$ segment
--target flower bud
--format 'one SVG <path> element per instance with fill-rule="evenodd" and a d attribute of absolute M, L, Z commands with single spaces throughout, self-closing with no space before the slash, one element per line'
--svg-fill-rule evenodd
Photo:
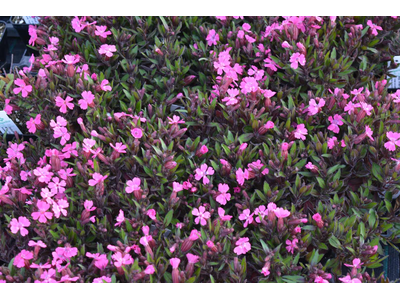
<path fill-rule="evenodd" d="M 190 84 L 196 77 L 195 75 L 190 75 L 185 78 L 184 79 L 184 86 L 186 86 Z"/>
<path fill-rule="evenodd" d="M 171 160 L 169 161 L 164 164 L 164 168 L 168 170 L 174 169 L 176 167 L 177 163 L 175 161 Z"/>

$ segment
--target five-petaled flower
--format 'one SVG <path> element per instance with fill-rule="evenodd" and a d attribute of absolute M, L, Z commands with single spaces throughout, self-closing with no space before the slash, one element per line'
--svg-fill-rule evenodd
<path fill-rule="evenodd" d="M 246 238 L 241 238 L 237 241 L 236 242 L 236 246 L 238 246 L 234 248 L 234 253 L 236 253 L 238 255 L 245 254 L 249 251 L 251 250 L 251 245 L 249 241 L 249 238 L 245 237 Z"/>
<path fill-rule="evenodd" d="M 20 216 L 18 219 L 18 220 L 15 218 L 11 220 L 10 225 L 11 232 L 15 234 L 19 231 L 21 235 L 21 236 L 25 236 L 29 233 L 27 229 L 24 227 L 29 227 L 31 223 L 30 222 L 26 217 Z"/>
<path fill-rule="evenodd" d="M 301 54 L 297 52 L 295 53 L 293 53 L 290 58 L 291 66 L 291 68 L 296 69 L 298 68 L 298 64 L 300 63 L 300 65 L 304 66 L 306 62 L 306 60 L 304 54 Z"/>
<path fill-rule="evenodd" d="M 13 89 L 13 91 L 15 94 L 19 94 L 21 92 L 23 98 L 26 98 L 31 91 L 32 93 L 32 87 L 31 85 L 27 85 L 23 79 L 18 78 L 14 81 L 15 85 L 20 86 L 18 87 Z"/>
<path fill-rule="evenodd" d="M 95 35 L 98 36 L 105 38 L 107 38 L 107 36 L 112 34 L 111 31 L 107 30 L 107 26 L 96 26 Z"/>
<path fill-rule="evenodd" d="M 112 57 L 114 52 L 118 51 L 117 50 L 115 45 L 114 45 L 102 44 L 99 49 L 99 53 L 102 54 L 106 55 L 108 57 Z"/>
<path fill-rule="evenodd" d="M 206 38 L 207 42 L 208 42 L 208 46 L 217 45 L 217 43 L 219 40 L 219 36 L 214 29 L 211 29 L 208 34 Z"/>
<path fill-rule="evenodd" d="M 140 186 L 141 182 L 140 178 L 139 178 L 136 177 L 131 180 L 128 180 L 127 182 L 127 186 L 125 190 L 128 193 L 132 193 L 137 190 L 140 190 Z"/>
<path fill-rule="evenodd" d="M 308 130 L 306 129 L 304 124 L 298 124 L 298 125 L 295 131 L 294 130 L 294 135 L 296 139 L 300 139 L 305 140 L 306 138 L 307 133 L 308 135 Z"/>
<path fill-rule="evenodd" d="M 207 164 L 202 164 L 200 168 L 198 168 L 195 170 L 196 174 L 195 175 L 195 179 L 199 181 L 203 178 L 203 184 L 208 184 L 210 181 L 206 175 L 212 175 L 214 174 L 214 170 L 212 167 L 208 167 Z"/>
<path fill-rule="evenodd" d="M 232 194 L 228 193 L 229 189 L 229 185 L 227 184 L 221 184 L 221 182 L 218 186 L 218 191 L 221 193 L 216 197 L 216 201 L 222 205 L 224 205 L 228 202 L 226 201 L 230 201 L 231 197 L 231 195 Z"/>
<path fill-rule="evenodd" d="M 384 147 L 390 151 L 395 151 L 396 149 L 396 145 L 400 147 L 400 133 L 390 131 L 386 133 L 386 135 L 389 140 L 389 142 L 386 142 L 384 145 Z"/>
<path fill-rule="evenodd" d="M 88 182 L 90 186 L 94 186 L 100 182 L 104 181 L 108 176 L 109 175 L 106 175 L 104 176 L 99 173 L 96 172 L 92 174 L 92 180 L 91 178 Z"/>
<path fill-rule="evenodd" d="M 328 127 L 328 130 L 330 130 L 334 132 L 335 133 L 339 133 L 339 126 L 343 125 L 343 119 L 340 115 L 336 114 L 335 114 L 333 119 L 331 115 L 328 119 L 331 123 Z"/>
<path fill-rule="evenodd" d="M 204 206 L 200 206 L 199 209 L 195 208 L 192 211 L 192 215 L 197 216 L 195 219 L 195 223 L 198 224 L 200 223 L 203 227 L 204 226 L 207 224 L 207 219 L 209 219 L 211 215 L 210 214 L 210 213 L 205 211 L 205 207 Z"/>

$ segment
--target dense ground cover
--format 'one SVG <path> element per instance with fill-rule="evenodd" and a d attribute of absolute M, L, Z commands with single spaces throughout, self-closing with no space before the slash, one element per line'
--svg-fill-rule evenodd
<path fill-rule="evenodd" d="M 24 133 L 36 134 L 37 139 L 1 141 L 0 240 L 0 281 L 5 282 L 387 282 L 383 275 L 365 271 L 380 267 L 384 258 L 383 245 L 399 243 L 399 200 L 394 196 L 399 190 L 400 148 L 399 110 L 400 92 L 388 92 L 388 70 L 393 67 L 393 55 L 398 54 L 400 22 L 394 17 L 44 17 L 38 27 L 30 26 L 30 45 L 39 51 L 39 56 L 32 56 L 31 67 L 0 78 L 0 97 L 4 103 L 4 109 Z"/>

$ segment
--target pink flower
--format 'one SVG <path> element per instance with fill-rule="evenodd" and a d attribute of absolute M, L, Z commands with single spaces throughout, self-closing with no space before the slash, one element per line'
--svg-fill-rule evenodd
<path fill-rule="evenodd" d="M 365 111 L 368 116 L 372 115 L 371 114 L 372 109 L 373 111 L 373 106 L 370 105 L 364 102 L 361 102 L 360 104 L 362 109 Z"/>
<path fill-rule="evenodd" d="M 191 254 L 192 253 L 187 253 L 186 256 L 188 260 L 188 263 L 190 263 L 194 264 L 198 262 L 200 258 L 199 256 Z"/>
<path fill-rule="evenodd" d="M 176 228 L 181 229 L 182 229 L 184 224 L 182 223 L 176 223 L 175 227 L 176 225 Z"/>
<path fill-rule="evenodd" d="M 180 259 L 178 258 L 171 258 L 170 261 L 170 263 L 173 269 L 177 269 L 180 263 Z"/>
<path fill-rule="evenodd" d="M 261 272 L 264 276 L 268 276 L 270 273 L 269 269 L 267 267 L 263 267 Z"/>
<path fill-rule="evenodd" d="M 152 265 L 148 265 L 145 270 L 144 272 L 149 275 L 154 274 L 155 270 L 154 266 Z"/>
<path fill-rule="evenodd" d="M 232 219 L 232 216 L 228 215 L 225 215 L 225 210 L 221 207 L 219 207 L 218 210 L 218 214 L 221 220 L 224 221 L 228 221 Z"/>
<path fill-rule="evenodd" d="M 35 43 L 37 39 L 37 31 L 35 26 L 31 25 L 29 25 L 28 30 L 28 32 L 30 36 L 29 43 L 28 41 L 29 45 L 34 46 Z"/>
<path fill-rule="evenodd" d="M 378 34 L 377 30 L 382 30 L 382 27 L 378 26 L 374 24 L 373 24 L 371 20 L 369 20 L 368 19 L 367 24 L 371 29 L 372 31 L 372 35 L 377 36 Z"/>
<path fill-rule="evenodd" d="M 304 66 L 306 62 L 306 60 L 304 54 L 297 53 L 293 53 L 290 58 L 291 66 L 291 68 L 296 69 L 298 68 L 298 64 L 300 63 L 300 65 Z"/>
<path fill-rule="evenodd" d="M 258 91 L 259 87 L 257 80 L 253 77 L 246 77 L 242 79 L 240 86 L 242 93 L 245 94 Z"/>
<path fill-rule="evenodd" d="M 85 210 L 89 212 L 92 211 L 93 211 L 97 208 L 94 206 L 93 205 L 93 201 L 87 200 L 85 200 L 84 205 Z"/>
<path fill-rule="evenodd" d="M 214 29 L 211 29 L 208 34 L 206 38 L 208 45 L 208 46 L 217 45 L 217 43 L 219 40 L 219 36 Z"/>
<path fill-rule="evenodd" d="M 202 145 L 200 149 L 199 148 L 199 153 L 202 155 L 206 154 L 208 151 L 208 149 L 206 145 Z"/>
<path fill-rule="evenodd" d="M 18 88 L 14 88 L 13 91 L 16 94 L 22 93 L 22 97 L 25 98 L 27 97 L 30 92 L 32 92 L 32 87 L 31 85 L 27 85 L 24 80 L 18 78 L 14 81 L 15 85 L 19 86 Z"/>
<path fill-rule="evenodd" d="M 120 226 L 122 223 L 123 222 L 125 221 L 124 213 L 120 208 L 119 213 L 119 214 L 116 219 L 117 223 L 115 223 L 115 226 Z"/>
<path fill-rule="evenodd" d="M 355 108 L 361 107 L 361 105 L 359 103 L 355 104 L 354 103 L 350 101 L 349 104 L 348 102 L 344 109 L 345 112 L 348 112 L 349 115 L 351 115 L 351 113 L 354 113 Z"/>
<path fill-rule="evenodd" d="M 239 216 L 239 220 L 244 221 L 245 221 L 244 225 L 243 225 L 245 228 L 250 224 L 253 222 L 253 215 L 254 215 L 249 209 L 245 209 Z"/>
<path fill-rule="evenodd" d="M 357 278 L 353 278 L 353 279 L 349 276 L 351 275 L 348 275 L 342 278 L 339 278 L 339 280 L 345 283 L 361 283 L 361 281 Z"/>
<path fill-rule="evenodd" d="M 80 106 L 80 108 L 85 110 L 89 107 L 94 107 L 94 101 L 95 97 L 92 93 L 91 91 L 85 91 L 81 94 L 83 98 L 84 99 L 80 99 L 78 102 Z"/>
<path fill-rule="evenodd" d="M 224 205 L 228 202 L 226 201 L 230 201 L 231 197 L 231 194 L 226 192 L 230 191 L 229 190 L 229 186 L 226 184 L 221 184 L 221 182 L 218 186 L 218 190 L 221 194 L 217 196 L 216 201 L 222 205 Z"/>
<path fill-rule="evenodd" d="M 37 203 L 38 212 L 33 212 L 31 215 L 34 220 L 38 220 L 41 223 L 47 223 L 47 220 L 51 220 L 53 216 L 53 213 L 47 211 L 50 207 L 50 205 L 44 201 L 38 200 Z"/>
<path fill-rule="evenodd" d="M 147 213 L 147 217 L 148 215 L 150 219 L 155 220 L 156 220 L 156 211 L 153 209 L 149 209 L 148 211 L 147 209 L 146 215 Z"/>
<path fill-rule="evenodd" d="M 328 130 L 330 130 L 334 132 L 335 133 L 339 133 L 339 126 L 343 125 L 343 119 L 340 115 L 336 114 L 335 113 L 333 119 L 331 115 L 328 119 L 331 123 L 332 124 L 328 126 Z"/>
<path fill-rule="evenodd" d="M 206 242 L 207 247 L 211 249 L 212 248 L 215 246 L 213 242 L 210 240 Z"/>
<path fill-rule="evenodd" d="M 318 105 L 314 99 L 311 99 L 309 103 L 308 114 L 310 116 L 317 114 L 322 107 L 324 107 L 325 103 L 325 100 L 323 99 L 319 99 L 319 101 Z"/>
<path fill-rule="evenodd" d="M 310 162 L 308 162 L 305 167 L 310 170 L 318 170 L 318 168 Z"/>
<path fill-rule="evenodd" d="M 172 119 L 169 117 L 168 116 L 169 124 L 172 125 L 176 124 L 176 125 L 181 123 L 185 123 L 185 121 L 181 120 L 179 116 L 174 115 Z"/>
<path fill-rule="evenodd" d="M 288 252 L 293 254 L 294 253 L 294 249 L 297 249 L 298 248 L 297 244 L 299 239 L 295 238 L 292 240 L 294 241 L 286 240 L 286 244 L 289 246 L 286 246 L 286 248 Z"/>
<path fill-rule="evenodd" d="M 285 41 L 280 45 L 284 48 L 292 48 L 292 46 L 286 41 Z"/>
<path fill-rule="evenodd" d="M 88 183 L 89 183 L 90 186 L 94 186 L 99 183 L 105 180 L 108 176 L 109 175 L 106 175 L 104 176 L 99 173 L 96 173 L 96 172 L 92 174 L 92 178 L 94 179 L 90 179 Z"/>
<path fill-rule="evenodd" d="M 372 136 L 373 132 L 369 126 L 367 125 L 365 126 L 366 134 L 373 142 L 374 140 L 374 138 Z"/>
<path fill-rule="evenodd" d="M 21 268 L 25 266 L 25 260 L 29 260 L 33 258 L 33 252 L 24 250 L 22 250 L 15 258 L 13 264 L 15 266 L 19 268 Z"/>
<path fill-rule="evenodd" d="M 127 186 L 125 190 L 127 193 L 131 193 L 137 190 L 140 190 L 140 186 L 141 182 L 140 178 L 139 178 L 136 177 L 131 180 L 128 180 L 127 182 Z"/>
<path fill-rule="evenodd" d="M 126 153 L 125 149 L 127 149 L 127 145 L 126 147 L 123 143 L 116 143 L 116 145 L 115 146 L 110 143 L 109 145 L 116 151 L 119 153 Z"/>
<path fill-rule="evenodd" d="M 237 182 L 241 185 L 243 185 L 245 180 L 245 174 L 241 168 L 239 168 L 236 172 L 236 178 Z"/>
<path fill-rule="evenodd" d="M 111 91 L 112 89 L 112 87 L 107 85 L 108 83 L 109 85 L 109 81 L 105 79 L 103 80 L 102 81 L 100 85 L 100 88 L 104 91 Z"/>
<path fill-rule="evenodd" d="M 317 276 L 314 281 L 314 283 L 329 283 L 327 280 L 320 276 Z"/>
<path fill-rule="evenodd" d="M 307 138 L 305 137 L 308 133 L 308 130 L 306 129 L 304 124 L 298 124 L 298 125 L 295 131 L 294 130 L 294 135 L 296 139 L 300 139 L 304 140 Z"/>
<path fill-rule="evenodd" d="M 210 213 L 205 211 L 205 207 L 204 206 L 200 206 L 199 209 L 195 208 L 192 211 L 192 215 L 197 216 L 197 218 L 195 218 L 195 223 L 198 224 L 199 224 L 199 221 L 202 226 L 205 226 L 207 223 L 207 219 L 209 219 L 211 215 L 210 214 Z"/>
<path fill-rule="evenodd" d="M 256 221 L 257 223 L 261 223 L 261 219 L 262 221 L 265 215 L 266 217 L 268 214 L 268 209 L 263 205 L 259 206 L 259 207 L 255 209 L 254 213 L 257 217 L 256 216 Z"/>
<path fill-rule="evenodd" d="M 11 99 L 5 99 L 5 104 L 4 111 L 5 111 L 7 115 L 11 114 L 13 110 L 13 108 L 10 104 L 9 106 L 10 100 Z"/>
<path fill-rule="evenodd" d="M 153 239 L 151 235 L 147 235 L 140 238 L 140 244 L 141 244 L 146 247 L 147 246 L 148 246 L 150 241 Z"/>
<path fill-rule="evenodd" d="M 111 278 L 106 276 L 103 276 L 99 278 L 95 278 L 93 281 L 93 283 L 111 283 L 112 281 L 112 279 Z"/>
<path fill-rule="evenodd" d="M 96 26 L 95 35 L 98 36 L 105 38 L 107 38 L 107 36 L 112 34 L 111 31 L 107 31 L 107 26 Z"/>
<path fill-rule="evenodd" d="M 322 218 L 320 214 L 318 213 L 315 214 L 311 217 L 317 222 L 321 222 L 322 220 Z"/>
<path fill-rule="evenodd" d="M 35 133 L 37 129 L 36 126 L 36 125 L 40 125 L 42 123 L 41 120 L 41 115 L 39 114 L 37 115 L 36 115 L 35 119 L 31 118 L 30 119 L 30 120 L 26 122 L 27 127 L 29 132 L 31 133 Z"/>
<path fill-rule="evenodd" d="M 241 238 L 236 242 L 236 246 L 238 246 L 234 248 L 234 253 L 236 253 L 238 255 L 245 254 L 249 251 L 251 250 L 251 245 L 249 242 L 249 238 L 245 237 L 246 238 Z"/>
<path fill-rule="evenodd" d="M 57 96 L 55 100 L 56 102 L 56 106 L 59 107 L 60 107 L 60 112 L 65 113 L 67 112 L 67 107 L 72 110 L 74 108 L 74 104 L 70 103 L 70 102 L 74 100 L 71 97 L 67 96 L 65 100 L 58 96 Z"/>
<path fill-rule="evenodd" d="M 66 55 L 65 54 L 64 59 L 62 59 L 62 63 L 63 62 L 68 65 L 73 65 L 79 62 L 80 61 L 80 57 L 77 53 L 77 55 Z"/>
<path fill-rule="evenodd" d="M 122 252 L 118 252 L 114 254 L 113 253 L 112 257 L 114 261 L 114 265 L 117 267 L 121 267 L 124 265 L 128 265 L 133 263 L 133 259 L 130 254 L 125 254 L 123 257 L 121 253 Z"/>
<path fill-rule="evenodd" d="M 387 132 L 386 135 L 389 140 L 389 142 L 386 142 L 384 145 L 384 147 L 390 151 L 395 151 L 396 149 L 396 145 L 399 146 L 400 146 L 400 133 L 398 133 L 390 131 L 391 132 Z"/>
<path fill-rule="evenodd" d="M 364 264 L 360 262 L 362 261 L 358 258 L 354 258 L 356 259 L 353 259 L 352 263 L 353 263 L 352 265 L 346 264 L 343 265 L 350 267 L 353 267 L 357 269 L 361 268 L 361 264 L 362 265 Z"/>
<path fill-rule="evenodd" d="M 277 218 L 285 218 L 289 216 L 290 214 L 291 213 L 287 210 L 282 208 L 276 208 L 274 211 L 275 214 Z"/>
<path fill-rule="evenodd" d="M 46 244 L 45 244 L 40 240 L 39 240 L 36 242 L 32 240 L 31 239 L 28 243 L 28 246 L 34 247 L 39 246 L 37 247 L 45 248 L 47 247 Z"/>
<path fill-rule="evenodd" d="M 252 66 L 248 71 L 248 75 L 253 76 L 254 76 L 256 80 L 261 80 L 264 76 L 264 70 L 259 70 L 256 66 Z M 275 93 L 276 92 L 272 92 L 274 96 Z"/>
<path fill-rule="evenodd" d="M 117 50 L 115 45 L 112 45 L 104 44 L 100 46 L 99 50 L 98 50 L 100 54 L 103 54 L 107 56 L 108 57 L 112 57 L 114 52 L 118 51 Z"/>
<path fill-rule="evenodd" d="M 195 175 L 195 179 L 199 181 L 203 178 L 203 184 L 208 184 L 210 181 L 206 175 L 212 175 L 214 174 L 214 170 L 212 167 L 208 167 L 207 164 L 202 164 L 200 168 L 198 168 L 195 170 L 196 174 Z"/>
<path fill-rule="evenodd" d="M 102 254 L 98 253 L 92 254 L 88 252 L 86 254 L 87 257 L 95 259 L 94 260 L 94 264 L 98 269 L 103 270 L 105 269 L 109 262 L 106 254 Z"/>
<path fill-rule="evenodd" d="M 47 165 L 43 168 L 39 168 L 39 167 L 33 170 L 34 174 L 34 175 L 38 177 L 39 182 L 44 182 L 48 184 L 51 180 L 54 173 L 48 171 L 51 169 L 51 165 Z"/>
<path fill-rule="evenodd" d="M 143 135 L 142 129 L 140 128 L 135 128 L 131 130 L 131 133 L 134 138 L 140 139 Z"/>
<path fill-rule="evenodd" d="M 329 149 L 333 149 L 337 143 L 337 138 L 335 137 L 331 138 L 329 138 L 327 142 L 328 147 Z"/>
<path fill-rule="evenodd" d="M 201 236 L 200 232 L 195 229 L 193 229 L 190 234 L 189 238 L 191 241 L 195 241 Z"/>
<path fill-rule="evenodd" d="M 30 222 L 26 217 L 19 216 L 18 220 L 15 218 L 11 220 L 10 224 L 11 232 L 15 234 L 19 231 L 20 231 L 21 236 L 25 236 L 30 232 L 24 227 L 29 227 L 31 223 Z"/>

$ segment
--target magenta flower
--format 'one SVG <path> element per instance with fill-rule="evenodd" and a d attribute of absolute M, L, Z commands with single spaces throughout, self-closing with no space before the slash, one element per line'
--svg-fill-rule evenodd
<path fill-rule="evenodd" d="M 353 259 L 352 263 L 353 263 L 352 265 L 346 264 L 344 264 L 345 266 L 357 268 L 358 269 L 362 267 L 360 266 L 364 264 L 360 262 L 362 261 L 358 258 L 354 258 L 356 259 Z"/>
<path fill-rule="evenodd" d="M 199 256 L 191 254 L 192 253 L 187 253 L 186 256 L 188 260 L 188 263 L 190 263 L 194 264 L 198 262 L 200 258 Z"/>
<path fill-rule="evenodd" d="M 98 269 L 103 270 L 105 269 L 109 262 L 106 254 L 102 254 L 98 253 L 92 254 L 88 252 L 86 254 L 87 257 L 95 259 L 94 260 L 94 264 Z"/>
<path fill-rule="evenodd" d="M 322 218 L 320 214 L 318 213 L 317 213 L 312 216 L 313 220 L 315 220 L 317 222 L 321 222 L 322 220 Z"/>
<path fill-rule="evenodd" d="M 238 255 L 245 254 L 249 251 L 251 250 L 251 245 L 249 242 L 249 238 L 245 237 L 246 238 L 241 238 L 236 242 L 236 246 L 238 246 L 234 248 L 234 253 L 236 253 Z"/>
<path fill-rule="evenodd" d="M 384 147 L 390 151 L 395 151 L 396 149 L 396 145 L 400 147 L 400 133 L 398 133 L 390 131 L 391 132 L 387 132 L 386 135 L 389 140 L 389 142 L 386 142 L 384 145 Z"/>
<path fill-rule="evenodd" d="M 242 79 L 240 86 L 242 93 L 245 94 L 258 91 L 259 87 L 257 80 L 253 77 L 246 77 Z"/>
<path fill-rule="evenodd" d="M 32 240 L 31 239 L 28 243 L 28 246 L 34 247 L 38 246 L 37 247 L 45 248 L 47 247 L 46 244 L 45 244 L 40 240 L 39 240 L 36 242 Z"/>
<path fill-rule="evenodd" d="M 37 203 L 38 212 L 33 212 L 31 215 L 34 220 L 38 220 L 41 223 L 47 223 L 47 220 L 51 220 L 53 216 L 53 213 L 47 211 L 50 207 L 50 205 L 44 201 L 38 200 Z"/>
<path fill-rule="evenodd" d="M 62 59 L 62 63 L 63 62 L 68 65 L 73 65 L 79 62 L 80 61 L 80 57 L 77 53 L 77 55 L 66 55 L 65 54 L 64 59 Z"/>
<path fill-rule="evenodd" d="M 304 140 L 307 138 L 305 137 L 308 133 L 308 130 L 306 129 L 304 124 L 298 124 L 298 125 L 295 131 L 294 130 L 294 135 L 296 139 L 300 139 Z"/>
<path fill-rule="evenodd" d="M 195 208 L 192 211 L 192 215 L 197 216 L 195 219 L 195 224 L 199 224 L 199 223 L 203 226 L 205 226 L 207 223 L 207 219 L 209 219 L 211 215 L 210 214 L 210 213 L 205 211 L 205 207 L 204 206 L 200 206 L 199 209 Z"/>
<path fill-rule="evenodd" d="M 34 46 L 35 43 L 37 39 L 37 31 L 35 26 L 31 25 L 30 24 L 28 28 L 28 32 L 30 36 L 29 42 L 28 40 L 29 45 Z"/>
<path fill-rule="evenodd" d="M 140 178 L 139 178 L 136 177 L 131 180 L 128 180 L 127 182 L 127 186 L 125 190 L 128 194 L 133 192 L 137 190 L 140 190 L 140 186 L 141 182 Z"/>
<path fill-rule="evenodd" d="M 221 207 L 219 207 L 218 210 L 218 214 L 221 220 L 224 221 L 230 221 L 232 218 L 233 217 L 229 215 L 225 215 L 225 210 Z"/>
<path fill-rule="evenodd" d="M 13 264 L 15 266 L 19 268 L 25 267 L 25 260 L 29 260 L 33 258 L 33 252 L 24 250 L 22 250 L 15 258 Z"/>
<path fill-rule="evenodd" d="M 240 101 L 235 97 L 239 94 L 239 90 L 237 89 L 228 89 L 227 92 L 229 96 L 222 99 L 222 102 L 226 102 L 226 105 L 235 105 Z"/>
<path fill-rule="evenodd" d="M 120 226 L 125 220 L 124 213 L 120 208 L 119 213 L 119 214 L 116 219 L 117 223 L 115 223 L 115 226 Z"/>
<path fill-rule="evenodd" d="M 135 128 L 131 130 L 131 133 L 133 137 L 139 139 L 143 136 L 143 132 L 141 128 Z"/>
<path fill-rule="evenodd" d="M 245 209 L 239 216 L 239 220 L 244 221 L 245 221 L 244 225 L 245 229 L 247 226 L 253 222 L 253 213 L 251 213 L 249 209 Z"/>
<path fill-rule="evenodd" d="M 354 113 L 355 108 L 361 107 L 360 103 L 355 104 L 351 101 L 348 103 L 347 104 L 344 109 L 345 112 L 348 112 L 349 115 L 351 115 L 351 113 Z"/>
<path fill-rule="evenodd" d="M 211 29 L 208 34 L 206 38 L 208 45 L 208 46 L 217 45 L 217 43 L 219 40 L 219 36 L 214 29 Z"/>
<path fill-rule="evenodd" d="M 29 132 L 31 133 L 35 133 L 37 129 L 36 126 L 36 125 L 40 125 L 42 123 L 41 120 L 41 115 L 39 114 L 37 115 L 36 115 L 35 119 L 31 118 L 30 119 L 30 120 L 26 122 L 27 127 Z"/>
<path fill-rule="evenodd" d="M 297 53 L 293 53 L 290 58 L 291 66 L 291 68 L 296 69 L 298 68 L 298 64 L 300 63 L 300 65 L 304 66 L 306 62 L 306 60 L 304 54 Z"/>
<path fill-rule="evenodd" d="M 190 234 L 189 238 L 191 241 L 195 241 L 201 236 L 200 232 L 195 229 L 193 229 Z"/>
<path fill-rule="evenodd" d="M 81 93 L 82 97 L 83 98 L 78 101 L 80 108 L 85 110 L 89 107 L 94 107 L 94 101 L 95 97 L 91 91 L 85 91 Z"/>
<path fill-rule="evenodd" d="M 229 190 L 229 185 L 227 184 L 221 184 L 221 182 L 218 186 L 218 190 L 221 194 L 218 195 L 216 199 L 216 201 L 222 205 L 224 205 L 228 202 L 226 201 L 230 201 L 231 197 L 231 194 L 226 192 L 230 191 Z"/>
<path fill-rule="evenodd" d="M 310 162 L 308 162 L 305 167 L 310 170 L 318 170 L 318 168 Z"/>
<path fill-rule="evenodd" d="M 27 85 L 24 80 L 18 78 L 14 81 L 15 85 L 20 86 L 18 87 L 13 89 L 13 92 L 16 94 L 22 93 L 22 97 L 25 98 L 27 97 L 30 92 L 32 92 L 32 87 L 31 85 Z"/>
<path fill-rule="evenodd" d="M 374 138 L 372 136 L 373 132 L 369 126 L 367 124 L 365 127 L 366 132 L 365 132 L 368 137 L 373 141 L 374 141 Z"/>
<path fill-rule="evenodd" d="M 178 258 L 171 258 L 170 261 L 170 263 L 173 269 L 177 269 L 180 263 L 180 259 Z"/>
<path fill-rule="evenodd" d="M 268 209 L 263 205 L 262 205 L 255 209 L 254 214 L 255 215 L 257 216 L 255 220 L 256 220 L 257 223 L 261 223 L 265 216 L 268 216 Z"/>
<path fill-rule="evenodd" d="M 377 36 L 378 34 L 377 30 L 382 30 L 382 27 L 378 26 L 374 24 L 373 24 L 371 20 L 368 20 L 367 23 L 367 25 L 371 28 L 372 32 L 371 31 L 372 35 Z"/>
<path fill-rule="evenodd" d="M 109 175 L 106 175 L 104 176 L 99 173 L 96 173 L 96 172 L 92 174 L 92 178 L 94 179 L 90 179 L 88 182 L 90 186 L 94 186 L 99 183 L 105 180 L 108 176 Z"/>
<path fill-rule="evenodd" d="M 104 91 L 111 91 L 112 89 L 112 87 L 106 84 L 109 84 L 109 81 L 105 79 L 103 80 L 102 81 L 100 85 L 100 88 Z"/>
<path fill-rule="evenodd" d="M 59 107 L 60 107 L 60 112 L 65 113 L 67 112 L 67 108 L 69 108 L 71 111 L 74 107 L 74 104 L 69 102 L 73 101 L 73 98 L 67 96 L 65 100 L 58 96 L 57 96 L 55 100 L 56 102 L 56 106 Z"/>
<path fill-rule="evenodd" d="M 114 265 L 117 267 L 121 267 L 125 265 L 128 265 L 133 263 L 133 259 L 130 254 L 125 254 L 123 257 L 121 253 L 122 252 L 118 252 L 114 254 L 113 253 L 112 257 L 114 261 Z"/>
<path fill-rule="evenodd" d="M 148 265 L 145 270 L 144 273 L 149 275 L 154 274 L 155 270 L 154 266 L 152 265 Z"/>
<path fill-rule="evenodd" d="M 237 182 L 241 185 L 243 185 L 245 180 L 245 172 L 243 172 L 242 168 L 239 168 L 236 172 L 236 178 Z"/>
<path fill-rule="evenodd" d="M 342 278 L 339 278 L 339 280 L 345 283 L 361 283 L 361 281 L 357 278 L 353 278 L 353 279 L 349 276 L 351 275 L 348 275 Z"/>
<path fill-rule="evenodd" d="M 9 106 L 10 100 L 11 99 L 5 99 L 5 105 L 4 110 L 8 116 L 9 115 L 12 113 L 13 109 L 13 108 L 10 104 Z"/>
<path fill-rule="evenodd" d="M 314 99 L 311 99 L 309 103 L 308 114 L 310 116 L 317 114 L 322 107 L 324 107 L 325 103 L 325 100 L 323 99 L 319 99 L 319 101 L 318 105 Z"/>
<path fill-rule="evenodd" d="M 111 283 L 112 281 L 112 279 L 111 278 L 106 276 L 103 276 L 99 278 L 95 278 L 93 281 L 93 283 Z"/>
<path fill-rule="evenodd" d="M 112 57 L 114 52 L 118 51 L 117 50 L 115 45 L 114 45 L 102 44 L 99 49 L 99 53 L 102 54 L 106 55 L 108 57 Z"/>
<path fill-rule="evenodd" d="M 314 281 L 314 283 L 329 283 L 327 280 L 320 276 L 317 276 Z"/>
<path fill-rule="evenodd" d="M 287 244 L 286 248 L 288 252 L 293 254 L 294 253 L 294 249 L 297 249 L 298 248 L 297 244 L 299 239 L 295 238 L 292 240 L 294 241 L 286 240 L 286 246 Z"/>
<path fill-rule="evenodd" d="M 149 209 L 148 211 L 147 209 L 146 215 L 149 216 L 150 219 L 155 220 L 156 220 L 156 211 L 153 209 Z"/>
<path fill-rule="evenodd" d="M 96 27 L 95 34 L 97 36 L 104 37 L 102 38 L 107 38 L 107 36 L 113 34 L 108 30 L 107 32 L 107 26 L 94 26 Z"/>
<path fill-rule="evenodd" d="M 261 272 L 264 276 L 268 276 L 270 273 L 269 269 L 267 267 L 263 267 Z"/>
<path fill-rule="evenodd" d="M 282 208 L 278 208 L 274 209 L 274 212 L 277 218 L 285 218 L 289 216 L 290 214 L 291 213 L 287 210 Z"/>
<path fill-rule="evenodd" d="M 44 182 L 48 184 L 51 180 L 54 173 L 48 171 L 51 169 L 51 165 L 47 165 L 43 168 L 39 168 L 39 167 L 33 170 L 34 175 L 38 177 L 39 182 Z"/>
<path fill-rule="evenodd" d="M 195 175 L 195 179 L 199 181 L 203 178 L 203 184 L 208 184 L 210 181 L 206 175 L 212 175 L 214 174 L 214 170 L 212 167 L 208 167 L 207 164 L 202 164 L 200 168 L 198 168 L 195 170 L 196 174 Z"/>
<path fill-rule="evenodd" d="M 53 181 L 49 183 L 48 186 L 51 190 L 51 192 L 55 195 L 58 193 L 63 193 L 65 190 L 66 182 L 63 180 L 59 181 L 61 180 L 57 177 L 53 177 L 52 180 Z"/>
<path fill-rule="evenodd" d="M 110 143 L 109 145 L 116 151 L 119 153 L 126 153 L 125 149 L 127 149 L 127 145 L 126 147 L 123 143 L 116 143 L 114 147 L 114 145 Z"/>
<path fill-rule="evenodd" d="M 18 221 L 15 217 L 11 220 L 10 225 L 11 232 L 15 234 L 19 231 L 20 231 L 21 236 L 25 236 L 30 232 L 24 227 L 29 227 L 31 223 L 30 222 L 26 217 L 19 216 Z"/>

